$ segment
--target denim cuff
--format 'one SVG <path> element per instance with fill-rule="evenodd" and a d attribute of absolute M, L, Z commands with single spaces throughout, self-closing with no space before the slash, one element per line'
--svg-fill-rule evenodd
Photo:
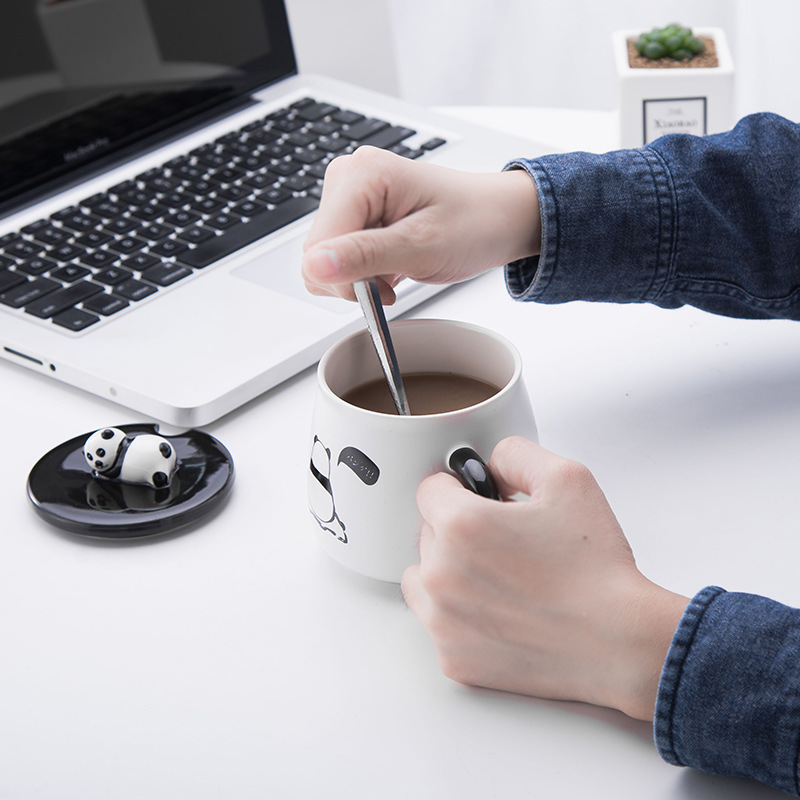
<path fill-rule="evenodd" d="M 517 159 L 506 165 L 505 169 L 524 169 L 534 182 L 539 197 L 542 233 L 541 255 L 508 264 L 505 271 L 507 289 L 514 299 L 551 303 L 579 300 L 615 302 L 656 302 L 669 283 L 676 237 L 676 197 L 669 170 L 657 151 L 643 149 L 602 154 L 580 153 L 559 154 L 532 159 Z"/>
<path fill-rule="evenodd" d="M 693 767 L 714 774 L 750 777 L 794 795 L 799 793 L 798 756 L 800 741 L 800 611 L 760 596 L 727 592 L 713 585 L 700 591 L 689 603 L 674 636 L 661 676 L 654 718 L 655 743 L 661 756 L 671 764 Z"/>

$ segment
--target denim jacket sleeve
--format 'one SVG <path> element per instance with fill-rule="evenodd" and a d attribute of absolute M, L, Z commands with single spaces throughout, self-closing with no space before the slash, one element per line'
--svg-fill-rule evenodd
<path fill-rule="evenodd" d="M 690 601 L 675 634 L 663 668 L 655 710 L 654 727 L 656 746 L 664 759 L 673 764 L 690 766 L 715 774 L 750 777 L 794 795 L 800 795 L 800 776 L 798 762 L 800 742 L 800 611 L 760 596 L 727 592 L 714 586 L 703 589 Z"/>
<path fill-rule="evenodd" d="M 800 126 L 772 114 L 759 114 L 744 118 L 732 132 L 705 137 L 669 135 L 641 148 L 601 154 L 574 153 L 515 160 L 507 168 L 524 168 L 534 180 L 540 198 L 542 229 L 542 255 L 506 265 L 506 284 L 513 298 L 549 303 L 579 300 L 618 302 L 647 302 L 670 309 L 687 304 L 715 313 L 738 317 L 800 319 Z"/>
<path fill-rule="evenodd" d="M 515 299 L 552 303 L 571 301 L 647 302 L 671 309 L 686 304 L 716 313 L 739 317 L 800 319 L 800 126 L 768 113 L 745 118 L 729 133 L 706 137 L 669 135 L 639 149 L 602 154 L 575 153 L 516 160 L 507 167 L 526 169 L 535 183 L 541 201 L 542 255 L 506 265 L 506 285 Z M 655 742 L 664 760 L 718 774 L 746 776 L 800 796 L 800 611 L 761 597 L 707 587 L 691 600 L 674 636 L 662 672 L 654 718 Z"/>

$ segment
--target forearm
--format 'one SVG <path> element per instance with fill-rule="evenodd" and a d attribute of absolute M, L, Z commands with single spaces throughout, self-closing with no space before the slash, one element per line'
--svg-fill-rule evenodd
<path fill-rule="evenodd" d="M 509 264 L 506 274 L 510 293 L 517 299 L 554 303 L 577 299 L 616 302 L 648 302 L 668 308 L 687 304 L 730 316 L 800 318 L 800 204 L 800 126 L 769 114 L 746 118 L 733 132 L 709 137 L 669 136 L 641 149 L 604 154 L 572 153 L 515 162 L 515 167 L 526 170 L 536 186 L 541 203 L 542 241 L 541 256 Z"/>

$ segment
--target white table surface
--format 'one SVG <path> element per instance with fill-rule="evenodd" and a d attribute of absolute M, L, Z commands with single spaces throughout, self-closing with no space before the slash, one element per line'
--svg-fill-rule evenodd
<path fill-rule="evenodd" d="M 220 515 L 186 533 L 130 544 L 101 544 L 60 532 L 36 517 L 25 495 L 26 474 L 40 456 L 64 440 L 104 425 L 140 421 L 139 415 L 4 362 L 0 406 L 4 426 L 0 478 L 4 514 L 0 539 L 0 798 L 58 800 L 261 798 L 632 798 L 693 800 L 784 797 L 748 781 L 714 777 L 662 763 L 653 746 L 650 726 L 609 710 L 466 688 L 441 676 L 428 637 L 403 602 L 398 588 L 349 574 L 317 549 L 305 493 L 315 375 L 308 371 L 207 428 L 232 451 L 238 472 L 232 496 Z M 495 328 L 520 347 L 543 445 L 591 466 L 626 531 L 643 571 L 655 581 L 688 595 L 711 583 L 799 604 L 800 327 L 790 323 L 729 320 L 694 311 L 576 303 L 559 306 L 514 304 L 497 274 L 446 291 L 414 315 L 464 319 Z M 506 109 L 506 125 L 570 148 L 601 149 L 614 146 L 613 114 Z M 458 114 L 481 117 L 483 110 L 459 109 Z"/>

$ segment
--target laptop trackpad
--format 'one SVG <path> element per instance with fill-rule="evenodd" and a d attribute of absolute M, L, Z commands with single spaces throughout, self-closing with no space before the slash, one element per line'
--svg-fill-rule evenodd
<path fill-rule="evenodd" d="M 302 243 L 300 239 L 296 238 L 283 243 L 272 249 L 255 255 L 250 262 L 233 269 L 230 274 L 274 291 L 288 295 L 296 299 L 323 307 L 329 311 L 337 313 L 353 313 L 354 304 L 338 298 L 313 295 L 307 291 L 301 275 Z"/>

